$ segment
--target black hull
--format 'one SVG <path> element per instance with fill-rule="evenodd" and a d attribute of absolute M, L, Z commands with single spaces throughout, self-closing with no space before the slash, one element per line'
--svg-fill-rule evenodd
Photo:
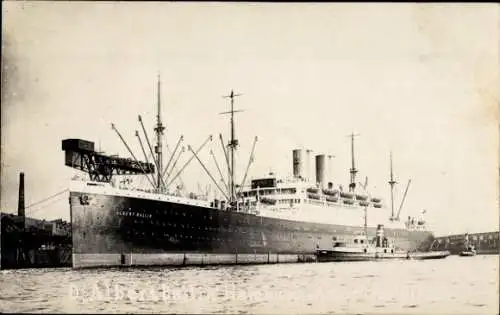
<path fill-rule="evenodd" d="M 110 265 L 131 264 L 129 256 L 175 254 L 175 264 L 186 261 L 186 257 L 178 256 L 184 254 L 210 254 L 228 262 L 237 263 L 236 253 L 241 258 L 253 254 L 256 259 L 269 262 L 277 262 L 273 255 L 298 255 L 306 260 L 319 248 L 332 245 L 332 240 L 341 237 L 350 237 L 364 228 L 283 220 L 190 205 L 139 198 L 72 192 L 70 197 L 73 246 L 73 267 L 87 267 L 93 258 L 96 262 L 103 257 L 110 257 Z M 427 250 L 434 239 L 430 232 L 386 229 L 386 233 L 397 242 L 397 246 L 407 251 Z M 159 264 L 169 264 L 164 256 L 153 258 L 159 260 Z M 368 228 L 368 235 L 375 235 L 375 228 Z M 219 254 L 234 255 L 229 258 Z M 79 257 L 87 257 L 83 260 L 77 261 Z M 157 264 L 152 262 L 144 264 Z"/>
<path fill-rule="evenodd" d="M 469 257 L 476 256 L 476 253 L 470 252 L 463 252 L 459 253 L 459 256 L 465 257 Z"/>

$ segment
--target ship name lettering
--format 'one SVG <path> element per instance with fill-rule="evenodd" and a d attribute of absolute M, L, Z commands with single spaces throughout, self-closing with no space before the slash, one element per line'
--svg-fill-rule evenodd
<path fill-rule="evenodd" d="M 130 211 L 119 211 L 118 210 L 117 215 L 124 216 L 129 216 L 145 218 L 152 218 L 152 215 L 150 214 L 139 213 Z"/>

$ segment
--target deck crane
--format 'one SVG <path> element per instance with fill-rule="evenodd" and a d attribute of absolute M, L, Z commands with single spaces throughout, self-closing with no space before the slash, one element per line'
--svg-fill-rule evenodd
<path fill-rule="evenodd" d="M 403 198 L 401 202 L 400 206 L 397 213 L 396 220 L 399 221 L 400 219 L 400 215 L 405 199 L 407 195 L 408 190 L 411 182 L 411 179 L 409 179 L 404 193 Z"/>
<path fill-rule="evenodd" d="M 249 161 L 247 165 L 245 173 L 240 186 L 240 189 L 237 195 L 240 195 L 245 183 L 248 173 L 250 165 L 254 162 L 254 156 L 255 146 L 258 139 L 259 138 L 255 137 L 250 155 Z"/>

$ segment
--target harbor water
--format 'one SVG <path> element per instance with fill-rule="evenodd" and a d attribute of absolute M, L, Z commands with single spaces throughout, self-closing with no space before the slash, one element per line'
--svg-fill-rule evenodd
<path fill-rule="evenodd" d="M 227 313 L 282 314 L 286 313 L 329 314 L 339 313 L 458 314 L 499 314 L 499 255 L 483 255 L 474 257 L 451 256 L 442 260 L 335 263 L 323 263 L 177 268 L 119 269 L 98 269 L 88 270 L 54 269 L 12 270 L 0 271 L 0 312 L 68 313 Z"/>

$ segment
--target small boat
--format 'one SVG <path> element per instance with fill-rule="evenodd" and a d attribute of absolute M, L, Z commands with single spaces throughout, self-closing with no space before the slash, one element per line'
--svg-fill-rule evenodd
<path fill-rule="evenodd" d="M 318 194 L 312 193 L 308 193 L 307 196 L 308 198 L 318 200 L 320 199 L 320 195 Z"/>
<path fill-rule="evenodd" d="M 335 196 L 338 192 L 338 190 L 330 189 L 323 189 L 323 194 L 331 196 Z"/>
<path fill-rule="evenodd" d="M 474 246 L 470 245 L 467 248 L 459 253 L 459 256 L 465 256 L 463 257 L 470 256 L 474 256 L 478 253 L 477 252 Z"/>
<path fill-rule="evenodd" d="M 336 197 L 327 196 L 326 199 L 327 201 L 332 202 L 337 202 L 338 200 L 338 198 Z"/>
<path fill-rule="evenodd" d="M 275 205 L 277 201 L 275 200 L 277 199 L 265 198 L 267 197 L 262 197 L 260 200 L 260 202 L 264 204 Z"/>
<path fill-rule="evenodd" d="M 351 205 L 355 202 L 351 199 L 344 199 L 343 202 L 344 204 L 348 204 Z"/>
<path fill-rule="evenodd" d="M 306 189 L 308 193 L 315 193 L 315 194 L 319 192 L 319 188 L 315 187 L 310 187 Z"/>
<path fill-rule="evenodd" d="M 414 260 L 423 260 L 438 259 L 442 259 L 447 257 L 451 254 L 450 253 L 449 251 L 431 251 L 427 252 L 419 252 L 409 253 L 408 258 Z"/>
<path fill-rule="evenodd" d="M 354 194 L 353 193 L 345 192 L 340 192 L 340 196 L 343 198 L 351 198 L 351 200 L 354 196 Z"/>
<path fill-rule="evenodd" d="M 356 200 L 366 201 L 368 198 L 369 197 L 365 195 L 361 195 L 357 194 L 355 196 Z"/>
<path fill-rule="evenodd" d="M 475 256 L 476 254 L 477 253 L 475 248 L 474 245 L 470 244 L 469 240 L 469 236 L 467 232 L 464 237 L 464 245 L 465 249 L 459 253 L 459 256 L 465 256 L 463 257 L 470 256 Z"/>

